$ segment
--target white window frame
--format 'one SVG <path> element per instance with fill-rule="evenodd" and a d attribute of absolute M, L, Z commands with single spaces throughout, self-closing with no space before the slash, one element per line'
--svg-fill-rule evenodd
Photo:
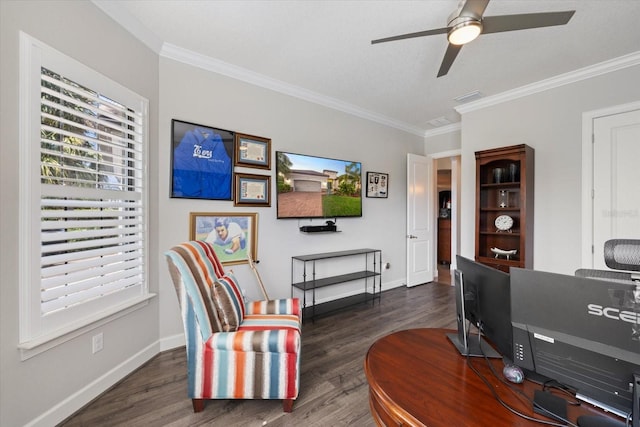
<path fill-rule="evenodd" d="M 148 100 L 71 58 L 22 32 L 20 36 L 20 167 L 19 186 L 20 194 L 19 285 L 20 303 L 19 332 L 21 356 L 23 360 L 40 353 L 146 305 L 154 295 L 148 292 L 148 175 L 147 168 L 148 142 Z M 43 248 L 41 210 L 41 198 L 45 193 L 45 184 L 41 184 L 40 170 L 41 160 L 41 67 L 46 68 L 109 98 L 139 113 L 140 135 L 138 141 L 142 148 L 142 163 L 139 172 L 142 185 L 139 191 L 142 221 L 141 230 L 141 255 L 136 258 L 141 265 L 141 279 L 125 291 L 103 296 L 49 313 L 43 314 L 42 287 L 41 249 Z M 49 189 L 66 191 L 71 195 L 75 187 L 60 187 L 49 185 Z M 94 189 L 99 195 L 109 197 L 109 189 Z"/>

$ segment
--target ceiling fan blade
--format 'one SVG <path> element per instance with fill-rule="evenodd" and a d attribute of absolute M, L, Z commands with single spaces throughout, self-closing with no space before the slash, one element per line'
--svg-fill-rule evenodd
<path fill-rule="evenodd" d="M 552 12 L 495 16 L 488 16 L 483 18 L 482 22 L 483 28 L 482 33 L 485 34 L 502 32 L 551 26 L 564 25 L 568 23 L 575 11 L 564 11 L 560 12 Z"/>
<path fill-rule="evenodd" d="M 482 16 L 490 0 L 467 0 L 465 4 L 462 8 L 458 16 L 462 16 L 466 17 L 468 16 L 473 17 L 478 19 L 482 18 Z"/>
<path fill-rule="evenodd" d="M 437 77 L 443 76 L 447 74 L 456 57 L 463 46 L 464 45 L 454 45 L 449 43 L 444 57 L 440 68 L 438 72 Z"/>
<path fill-rule="evenodd" d="M 446 27 L 444 28 L 435 29 L 418 32 L 410 33 L 402 35 L 395 36 L 374 40 L 370 43 L 374 44 L 392 41 L 405 39 L 426 36 L 439 34 L 443 34 L 448 32 L 449 28 Z"/>

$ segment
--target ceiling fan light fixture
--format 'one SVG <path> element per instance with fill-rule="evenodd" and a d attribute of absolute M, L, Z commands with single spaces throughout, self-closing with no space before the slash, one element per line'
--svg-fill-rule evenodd
<path fill-rule="evenodd" d="M 470 42 L 479 36 L 482 31 L 482 23 L 479 21 L 470 19 L 458 23 L 452 27 L 448 34 L 448 42 L 454 45 L 463 45 Z"/>

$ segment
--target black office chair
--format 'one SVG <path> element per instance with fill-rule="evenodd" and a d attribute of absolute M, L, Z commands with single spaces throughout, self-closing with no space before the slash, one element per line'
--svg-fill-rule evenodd
<path fill-rule="evenodd" d="M 586 269 L 580 269 L 576 270 L 575 275 L 581 277 L 617 281 L 626 283 L 635 282 L 640 286 L 640 239 L 612 239 L 605 242 L 604 251 L 605 264 L 610 268 L 614 270 L 626 270 L 625 272 L 621 271 Z"/>

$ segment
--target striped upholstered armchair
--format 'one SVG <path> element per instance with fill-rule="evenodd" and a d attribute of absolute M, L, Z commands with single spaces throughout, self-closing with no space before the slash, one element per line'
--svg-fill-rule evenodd
<path fill-rule="evenodd" d="M 203 411 L 206 399 L 282 399 L 284 412 L 290 412 L 299 392 L 301 312 L 298 299 L 283 299 L 245 303 L 235 278 L 231 273 L 225 273 L 210 244 L 200 241 L 191 241 L 179 245 L 166 252 L 170 273 L 179 298 L 185 330 L 188 371 L 188 391 L 195 412 Z"/>

